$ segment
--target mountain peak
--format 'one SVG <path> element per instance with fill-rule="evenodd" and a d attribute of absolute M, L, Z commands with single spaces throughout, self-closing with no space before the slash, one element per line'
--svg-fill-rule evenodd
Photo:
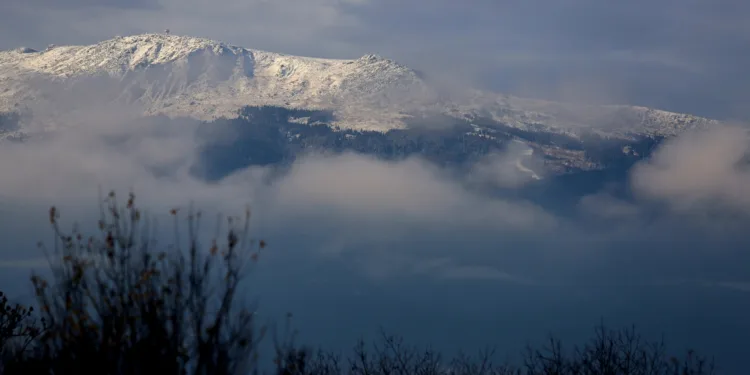
<path fill-rule="evenodd" d="M 171 63 L 196 53 L 203 51 L 218 55 L 237 55 L 249 52 L 244 49 L 208 39 L 164 34 L 142 34 L 122 37 L 117 37 L 87 46 L 58 46 L 50 45 L 45 51 L 37 53 L 31 49 L 25 52 L 30 55 L 18 63 L 27 69 L 49 74 L 68 77 L 104 72 L 116 75 L 152 65 L 161 65 Z"/>
<path fill-rule="evenodd" d="M 367 63 L 372 63 L 380 61 L 388 61 L 388 60 L 377 54 L 366 54 L 358 59 L 359 61 Z"/>
<path fill-rule="evenodd" d="M 357 59 L 329 59 L 305 57 L 248 49 L 209 39 L 175 35 L 152 33 L 111 38 L 89 46 L 49 46 L 46 51 L 23 54 L 0 52 L 0 81 L 8 87 L 27 85 L 22 78 L 31 76 L 60 82 L 78 77 L 109 76 L 125 90 L 117 99 L 146 105 L 148 113 L 162 113 L 206 119 L 235 116 L 238 108 L 248 105 L 264 105 L 316 109 L 336 109 L 349 126 L 361 126 L 361 121 L 354 121 L 350 118 L 367 111 L 367 128 L 385 129 L 404 126 L 396 118 L 400 117 L 399 111 L 408 104 L 413 92 L 423 93 L 427 87 L 412 69 L 375 54 L 369 54 Z M 24 96 L 38 98 L 46 95 L 30 94 L 27 87 L 0 92 L 0 112 L 20 102 Z M 384 111 L 386 107 L 394 110 Z"/>
<path fill-rule="evenodd" d="M 328 59 L 296 56 L 244 48 L 209 39 L 160 33 L 150 33 L 113 38 L 86 46 L 51 46 L 40 52 L 30 49 L 0 52 L 0 112 L 11 112 L 30 101 L 43 102 L 50 96 L 48 87 L 76 82 L 75 78 L 102 77 L 113 85 L 110 98 L 89 87 L 82 92 L 99 100 L 113 100 L 142 105 L 147 114 L 162 114 L 210 120 L 219 117 L 236 117 L 239 109 L 245 106 L 273 106 L 293 108 L 333 110 L 337 127 L 382 131 L 406 127 L 406 118 L 417 113 L 439 113 L 464 119 L 482 117 L 521 129 L 539 129 L 568 134 L 582 128 L 594 128 L 611 133 L 671 135 L 686 129 L 713 123 L 701 118 L 628 106 L 579 110 L 563 104 L 518 98 L 475 90 L 448 96 L 422 79 L 420 74 L 405 66 L 376 54 L 367 54 L 356 59 Z M 46 80 L 54 85 L 38 85 Z"/>
<path fill-rule="evenodd" d="M 168 49 L 185 53 L 189 53 L 198 50 L 210 49 L 219 51 L 222 50 L 239 50 L 243 49 L 235 46 L 229 46 L 222 42 L 204 38 L 166 34 L 152 33 L 147 33 L 128 36 L 122 36 L 103 41 L 95 45 L 102 47 L 125 48 L 136 46 L 141 47 L 157 45 Z"/>
<path fill-rule="evenodd" d="M 411 69 L 376 54 L 367 54 L 355 60 L 314 58 L 254 50 L 232 45 L 211 39 L 162 33 L 147 33 L 127 36 L 119 36 L 87 46 L 59 46 L 51 45 L 41 52 L 25 47 L 19 48 L 14 52 L 28 55 L 15 62 L 27 69 L 58 76 L 71 77 L 104 72 L 115 76 L 151 66 L 170 64 L 202 53 L 215 56 L 224 56 L 228 58 L 240 58 L 244 56 L 251 60 L 284 60 L 284 68 L 288 71 L 291 66 L 308 65 L 312 64 L 324 67 L 332 65 L 348 65 L 356 63 L 350 71 L 360 66 L 373 65 L 380 65 L 401 73 L 411 72 Z M 9 61 L 0 54 L 0 63 Z"/>

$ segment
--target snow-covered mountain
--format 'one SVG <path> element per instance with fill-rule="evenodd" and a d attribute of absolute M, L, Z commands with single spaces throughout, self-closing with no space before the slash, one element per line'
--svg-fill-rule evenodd
<path fill-rule="evenodd" d="M 145 34 L 111 39 L 89 46 L 53 46 L 40 52 L 27 48 L 0 52 L 0 110 L 10 110 L 28 101 L 43 97 L 40 87 L 34 87 L 40 78 L 58 82 L 77 78 L 107 75 L 128 85 L 119 98 L 143 103 L 149 112 L 209 119 L 235 116 L 238 108 L 249 105 L 268 105 L 293 108 L 332 109 L 336 111 L 336 124 L 346 128 L 384 130 L 404 127 L 403 117 L 408 113 L 434 110 L 458 116 L 477 114 L 488 115 L 498 121 L 517 127 L 540 127 L 555 131 L 562 131 L 585 127 L 593 127 L 616 134 L 639 133 L 670 135 L 685 129 L 713 123 L 702 118 L 639 107 L 619 106 L 579 107 L 477 91 L 445 94 L 432 87 L 414 71 L 391 60 L 374 55 L 367 55 L 355 60 L 341 60 L 300 57 L 242 48 L 207 39 L 161 34 Z"/>
<path fill-rule="evenodd" d="M 106 75 L 123 84 L 119 99 L 138 102 L 146 107 L 148 113 L 195 117 L 206 120 L 221 117 L 234 117 L 239 108 L 249 105 L 267 105 L 295 108 L 325 109 L 336 108 L 338 123 L 344 127 L 384 130 L 401 127 L 399 110 L 418 108 L 417 102 L 430 102 L 429 90 L 413 71 L 392 61 L 373 55 L 367 55 L 355 60 L 341 60 L 300 57 L 247 49 L 205 39 L 159 34 L 146 34 L 112 39 L 90 46 L 58 46 L 39 52 L 26 48 L 0 53 L 0 109 L 9 110 L 30 100 L 44 98 L 37 80 L 46 79 L 54 82 Z M 391 107 L 391 111 L 373 110 Z"/>
<path fill-rule="evenodd" d="M 72 110 L 82 101 L 119 102 L 140 105 L 147 115 L 166 115 L 170 117 L 190 117 L 205 121 L 239 117 L 241 108 L 262 106 L 330 112 L 334 116 L 326 123 L 339 131 L 372 131 L 382 133 L 430 124 L 436 117 L 464 122 L 471 126 L 468 133 L 485 138 L 511 138 L 525 142 L 551 159 L 559 160 L 567 168 L 592 169 L 598 162 L 589 160 L 582 148 L 565 146 L 591 136 L 627 141 L 671 136 L 685 130 L 716 125 L 716 121 L 689 115 L 631 106 L 584 106 L 529 99 L 476 90 L 447 91 L 441 86 L 433 85 L 412 69 L 377 55 L 368 55 L 352 60 L 310 58 L 253 50 L 206 39 L 162 34 L 145 34 L 116 38 L 87 46 L 51 46 L 42 51 L 25 48 L 0 52 L 0 116 L 32 111 L 41 106 L 55 113 Z M 530 134 L 547 134 L 542 142 Z M 301 118 L 292 121 L 305 124 L 308 120 Z M 564 142 L 554 141 L 555 136 L 563 137 Z"/>

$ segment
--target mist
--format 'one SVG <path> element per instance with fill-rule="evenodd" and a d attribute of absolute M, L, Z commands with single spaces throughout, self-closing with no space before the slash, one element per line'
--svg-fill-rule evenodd
<path fill-rule="evenodd" d="M 198 120 L 140 116 L 143 109 L 134 104 L 101 104 L 94 90 L 84 101 L 69 95 L 63 106 L 37 106 L 28 126 L 39 134 L 23 142 L 4 142 L 0 148 L 0 233 L 8 242 L 0 249 L 1 287 L 21 297 L 30 291 L 18 280 L 47 264 L 35 243 L 52 241 L 46 210 L 53 204 L 60 209 L 65 227 L 80 223 L 83 229 L 94 230 L 101 192 L 135 193 L 141 208 L 163 228 L 171 228 L 170 209 L 179 208 L 183 216 L 191 205 L 209 216 L 242 214 L 247 204 L 253 211 L 253 234 L 268 240 L 271 250 L 248 281 L 246 296 L 258 299 L 263 315 L 270 319 L 292 311 L 303 337 L 337 350 L 348 347 L 359 335 L 373 335 L 380 326 L 448 351 L 496 343 L 503 353 L 515 354 L 519 342 L 541 340 L 550 332 L 575 340 L 584 338 L 600 318 L 613 325 L 638 324 L 652 337 L 665 333 L 676 348 L 695 347 L 733 367 L 748 332 L 750 242 L 746 229 L 750 207 L 747 200 L 748 172 L 741 163 L 749 145 L 744 128 L 727 127 L 686 134 L 663 144 L 652 157 L 633 167 L 627 180 L 634 197 L 626 199 L 602 191 L 580 197 L 576 208 L 562 212 L 548 209 L 543 203 L 494 193 L 497 188 L 521 191 L 531 184 L 545 184 L 552 177 L 536 180 L 513 165 L 526 150 L 519 146 L 481 160 L 466 174 L 460 175 L 415 156 L 401 161 L 386 161 L 354 153 L 305 155 L 281 173 L 272 166 L 250 166 L 212 183 L 190 173 L 199 156 Z M 214 226 L 210 219 L 201 234 L 210 237 Z M 164 229 L 164 242 L 173 241 L 171 230 Z"/>

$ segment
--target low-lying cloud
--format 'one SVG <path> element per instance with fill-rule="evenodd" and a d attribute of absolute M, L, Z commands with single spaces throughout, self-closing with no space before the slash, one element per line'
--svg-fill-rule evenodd
<path fill-rule="evenodd" d="M 554 213 L 531 201 L 494 195 L 490 187 L 521 189 L 529 182 L 529 173 L 519 175 L 516 162 L 525 149 L 489 156 L 462 178 L 416 157 L 397 162 L 387 162 L 358 154 L 312 155 L 299 159 L 286 173 L 277 176 L 269 167 L 249 167 L 213 184 L 200 180 L 189 172 L 197 159 L 196 120 L 138 117 L 136 107 L 95 107 L 55 117 L 59 129 L 20 143 L 3 143 L 0 148 L 0 191 L 5 202 L 30 202 L 67 207 L 82 219 L 95 208 L 97 189 L 116 189 L 123 193 L 133 190 L 152 211 L 166 213 L 169 208 L 194 203 L 197 208 L 231 214 L 246 203 L 254 207 L 260 227 L 268 236 L 280 236 L 281 242 L 307 238 L 305 256 L 340 254 L 368 259 L 368 268 L 402 263 L 413 275 L 427 263 L 440 260 L 441 267 L 456 263 L 459 271 L 447 272 L 456 278 L 479 266 L 496 271 L 476 271 L 496 280 L 536 280 L 540 282 L 564 282 L 569 275 L 605 277 L 601 267 L 614 267 L 611 275 L 627 274 L 627 269 L 610 262 L 625 256 L 642 261 L 643 277 L 652 279 L 669 256 L 684 254 L 699 260 L 713 253 L 696 244 L 724 239 L 733 246 L 746 242 L 735 217 L 711 205 L 712 226 L 685 219 L 685 208 L 693 208 L 688 217 L 705 215 L 695 204 L 717 200 L 725 207 L 747 210 L 748 173 L 738 165 L 748 146 L 742 129 L 721 127 L 705 133 L 687 134 L 664 144 L 652 159 L 634 167 L 630 181 L 636 199 L 624 200 L 604 192 L 581 198 L 578 212 Z M 693 244 L 672 239 L 670 234 L 689 225 Z M 15 213 L 43 219 L 44 211 Z M 719 268 L 706 271 L 706 276 L 720 276 Z M 662 277 L 689 277 L 678 272 Z M 653 209 L 666 202 L 668 209 Z"/>
<path fill-rule="evenodd" d="M 76 113 L 55 117 L 59 128 L 18 143 L 0 143 L 0 231 L 8 245 L 0 249 L 0 267 L 6 275 L 19 275 L 44 264 L 35 243 L 52 237 L 46 233 L 46 209 L 53 204 L 60 207 L 66 227 L 77 221 L 92 229 L 98 214 L 98 189 L 115 189 L 123 195 L 132 189 L 150 216 L 160 221 L 160 228 L 171 225 L 168 210 L 180 206 L 182 215 L 190 203 L 211 217 L 218 212 L 230 215 L 242 214 L 247 203 L 253 208 L 254 233 L 270 241 L 273 251 L 266 257 L 263 295 L 270 308 L 283 306 L 315 315 L 315 311 L 294 302 L 312 296 L 355 305 L 380 298 L 377 290 L 361 291 L 372 283 L 398 288 L 389 299 L 411 290 L 426 293 L 441 284 L 441 294 L 460 304 L 491 304 L 479 294 L 473 297 L 458 290 L 462 284 L 478 288 L 535 288 L 510 293 L 546 293 L 554 289 L 574 294 L 592 288 L 684 286 L 700 292 L 709 287 L 744 293 L 749 281 L 745 265 L 750 259 L 750 239 L 744 227 L 750 208 L 744 192 L 748 182 L 747 172 L 739 165 L 748 146 L 742 129 L 719 128 L 703 133 L 687 134 L 664 144 L 650 161 L 643 161 L 632 170 L 630 182 L 635 198 L 616 197 L 604 191 L 580 198 L 576 211 L 559 213 L 532 201 L 494 193 L 493 187 L 521 191 L 529 181 L 508 168 L 523 152 L 494 155 L 481 162 L 464 178 L 416 157 L 392 163 L 359 154 L 307 155 L 280 174 L 271 167 L 247 167 L 217 182 L 205 182 L 189 172 L 198 157 L 197 122 L 189 119 L 140 118 L 136 107 L 80 107 Z M 208 220 L 205 234 L 212 235 L 214 225 Z M 167 229 L 164 241 L 171 242 L 173 233 Z M 699 203 L 721 201 L 720 207 Z M 369 309 L 380 318 L 386 312 Z M 415 286 L 435 282 L 423 290 Z M 315 331 L 315 325 L 302 328 Z"/>
<path fill-rule="evenodd" d="M 748 146 L 748 135 L 746 129 L 739 127 L 725 127 L 690 133 L 666 142 L 653 156 L 650 161 L 642 163 L 633 170 L 632 183 L 637 192 L 647 198 L 665 200 L 676 209 L 706 208 L 707 204 L 723 210 L 739 208 L 743 210 L 750 208 L 750 171 L 747 164 Z"/>

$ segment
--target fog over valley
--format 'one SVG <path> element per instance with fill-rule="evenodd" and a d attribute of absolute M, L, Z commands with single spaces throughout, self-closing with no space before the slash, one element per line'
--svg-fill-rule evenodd
<path fill-rule="evenodd" d="M 709 9 L 693 1 L 679 6 L 668 1 L 603 4 L 591 1 L 477 2 L 460 7 L 448 1 L 309 0 L 189 2 L 105 1 L 12 1 L 0 15 L 0 152 L 0 290 L 13 301 L 34 304 L 31 270 L 48 274 L 48 252 L 56 242 L 48 210 L 54 205 L 61 229 L 97 234 L 103 199 L 113 190 L 122 206 L 131 192 L 159 247 L 186 240 L 185 218 L 200 210 L 200 251 L 209 254 L 217 223 L 251 210 L 251 235 L 267 244 L 239 289 L 240 296 L 256 302 L 259 321 L 280 323 L 289 312 L 300 342 L 340 352 L 351 348 L 359 338 L 376 338 L 380 328 L 449 355 L 496 345 L 500 360 L 519 361 L 523 344 L 542 345 L 550 333 L 573 345 L 587 341 L 598 323 L 617 328 L 633 325 L 648 339 L 664 338 L 672 351 L 691 349 L 716 359 L 721 374 L 745 374 L 750 327 L 750 157 L 744 48 L 750 32 L 743 21 L 750 10 L 738 1 L 719 1 Z"/>

